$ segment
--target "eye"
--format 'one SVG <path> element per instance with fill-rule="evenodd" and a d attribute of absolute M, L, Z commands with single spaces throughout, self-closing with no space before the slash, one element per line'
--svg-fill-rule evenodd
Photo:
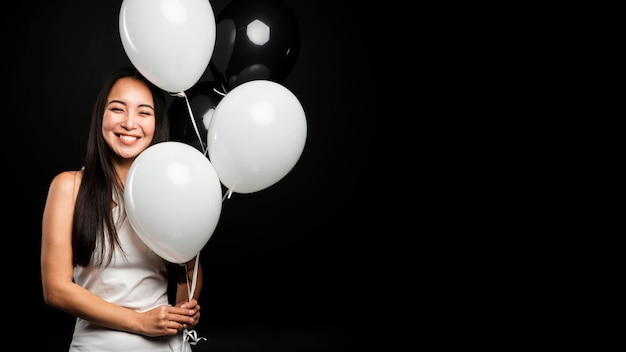
<path fill-rule="evenodd" d="M 121 113 L 121 112 L 125 111 L 125 107 L 123 105 L 116 102 L 114 102 L 110 104 L 109 103 L 108 110 L 117 113 Z"/>

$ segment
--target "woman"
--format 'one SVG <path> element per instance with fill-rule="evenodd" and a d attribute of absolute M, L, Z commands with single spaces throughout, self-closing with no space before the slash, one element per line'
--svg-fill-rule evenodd
<path fill-rule="evenodd" d="M 124 183 L 131 164 L 140 153 L 150 146 L 168 140 L 169 132 L 164 94 L 132 67 L 118 72 L 104 84 L 94 106 L 84 167 L 80 170 L 60 172 L 51 182 L 43 214 L 41 258 L 42 282 L 44 299 L 47 304 L 77 317 L 69 351 L 176 351 L 191 350 L 184 333 L 198 324 L 200 316 L 200 306 L 197 301 L 202 287 L 202 269 L 192 261 L 183 265 L 168 263 L 147 247 L 139 238 L 130 224 L 124 208 Z M 196 276 L 193 298 L 186 287 Z M 171 293 L 174 286 L 175 299 Z"/>

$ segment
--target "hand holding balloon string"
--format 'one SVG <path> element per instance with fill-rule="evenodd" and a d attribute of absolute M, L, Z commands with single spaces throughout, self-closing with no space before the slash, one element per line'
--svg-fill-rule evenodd
<path fill-rule="evenodd" d="M 195 260 L 191 285 L 190 286 L 189 280 L 189 276 L 186 274 L 188 295 L 189 301 L 191 301 L 193 297 L 194 292 L 195 292 L 197 277 L 199 261 L 199 253 L 198 253 Z M 186 350 L 186 343 L 184 342 L 189 342 L 190 345 L 196 345 L 199 341 L 204 340 L 208 340 L 204 337 L 198 337 L 195 330 L 191 330 L 185 329 L 183 333 L 183 342 L 184 350 Z M 188 263 L 184 263 L 185 269 L 188 272 L 187 264 Z"/>

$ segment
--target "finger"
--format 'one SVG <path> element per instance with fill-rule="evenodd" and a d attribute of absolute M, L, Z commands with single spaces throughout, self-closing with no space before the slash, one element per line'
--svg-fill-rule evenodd
<path fill-rule="evenodd" d="M 170 310 L 170 314 L 175 314 L 187 316 L 192 316 L 198 311 L 197 309 L 181 308 L 174 307 Z"/>
<path fill-rule="evenodd" d="M 183 303 L 180 307 L 182 308 L 186 308 L 190 309 L 195 307 L 199 305 L 198 304 L 197 300 L 194 299 L 188 302 Z"/>
<path fill-rule="evenodd" d="M 195 320 L 194 316 L 192 315 L 188 315 L 174 314 L 172 315 L 171 315 L 169 320 L 172 321 L 182 324 L 189 324 L 194 322 Z"/>

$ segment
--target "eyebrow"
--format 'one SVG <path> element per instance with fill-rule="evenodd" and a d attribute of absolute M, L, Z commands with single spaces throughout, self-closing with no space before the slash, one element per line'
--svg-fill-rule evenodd
<path fill-rule="evenodd" d="M 107 105 L 108 106 L 113 103 L 118 103 L 123 105 L 127 105 L 126 103 L 120 100 L 112 100 L 108 102 Z M 144 107 L 149 108 L 153 110 L 155 110 L 154 107 L 148 104 L 139 104 L 139 107 Z"/>

